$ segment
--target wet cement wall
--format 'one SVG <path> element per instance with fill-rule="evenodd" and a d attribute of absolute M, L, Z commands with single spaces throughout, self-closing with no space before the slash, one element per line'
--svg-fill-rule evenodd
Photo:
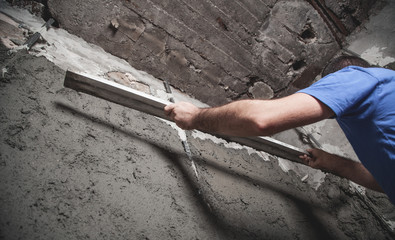
<path fill-rule="evenodd" d="M 229 148 L 229 143 L 202 138 L 194 132 L 189 132 L 187 138 L 191 146 L 196 173 L 184 151 L 177 131 L 166 123 L 150 116 L 63 88 L 64 71 L 42 57 L 36 58 L 22 50 L 11 54 L 1 45 L 0 62 L 2 71 L 0 82 L 0 185 L 0 239 L 274 239 L 392 239 L 393 235 L 375 207 L 388 205 L 387 197 L 379 194 L 366 193 L 375 205 L 368 204 L 363 197 L 350 187 L 349 182 L 329 174 L 316 191 L 292 171 L 284 172 L 279 166 L 279 160 L 274 156 L 242 148 Z M 53 61 L 64 64 L 73 62 L 79 70 L 88 64 L 84 61 L 95 51 L 94 58 L 113 58 L 101 53 L 97 47 L 84 51 L 87 44 L 72 36 L 73 41 L 64 37 L 60 30 L 48 31 L 48 42 L 43 41 L 31 50 L 30 54 L 43 54 Z M 114 62 L 114 66 L 102 66 L 99 72 L 115 71 L 120 64 Z M 76 52 L 65 54 L 61 50 L 62 43 Z M 17 24 L 6 29 L 18 29 Z M 93 61 L 92 68 L 99 67 Z"/>
<path fill-rule="evenodd" d="M 1 47 L 1 65 L 8 69 L 0 78 L 0 198 L 0 239 L 7 239 L 340 239 L 391 239 L 390 233 L 358 195 L 349 188 L 348 181 L 329 175 L 317 191 L 302 181 L 291 170 L 287 173 L 281 170 L 276 157 L 244 149 L 229 149 L 224 144 L 202 139 L 187 133 L 197 173 L 191 169 L 191 160 L 187 158 L 176 130 L 157 118 L 110 103 L 63 87 L 64 71 L 42 57 L 38 58 L 21 51 L 8 57 L 7 50 Z"/>

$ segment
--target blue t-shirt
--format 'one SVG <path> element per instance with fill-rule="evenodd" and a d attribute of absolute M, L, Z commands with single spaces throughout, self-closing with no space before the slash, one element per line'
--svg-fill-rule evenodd
<path fill-rule="evenodd" d="M 395 204 L 395 71 L 381 68 L 364 68 L 353 66 L 352 65 L 323 78 L 309 87 L 298 92 L 309 94 L 318 99 L 332 109 L 336 115 L 336 119 L 341 127 L 361 162 L 371 173 L 385 192 L 390 198 L 391 202 Z"/>

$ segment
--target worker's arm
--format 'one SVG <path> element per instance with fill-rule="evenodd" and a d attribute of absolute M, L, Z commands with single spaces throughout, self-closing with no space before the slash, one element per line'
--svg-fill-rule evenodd
<path fill-rule="evenodd" d="M 308 165 L 314 168 L 323 170 L 348 179 L 356 183 L 365 187 L 376 191 L 383 192 L 382 188 L 379 185 L 375 179 L 372 175 L 362 164 L 340 156 L 328 153 L 324 151 L 317 149 L 306 150 L 310 153 L 310 156 L 307 155 L 301 156 L 301 159 Z"/>
<path fill-rule="evenodd" d="M 284 98 L 272 100 L 242 100 L 230 103 L 221 107 L 209 108 L 198 108 L 189 103 L 182 103 L 172 104 L 165 107 L 165 111 L 176 123 L 180 127 L 184 129 L 196 129 L 204 131 L 226 135 L 243 136 L 264 136 L 273 134 L 288 129 L 316 122 L 330 117 L 334 115 L 333 111 L 323 103 L 311 96 L 303 93 L 297 93 Z"/>

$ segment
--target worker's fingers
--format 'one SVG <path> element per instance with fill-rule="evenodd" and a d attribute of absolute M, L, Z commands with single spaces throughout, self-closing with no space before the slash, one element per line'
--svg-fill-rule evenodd
<path fill-rule="evenodd" d="M 306 150 L 310 155 L 314 155 L 316 149 L 308 149 Z"/>
<path fill-rule="evenodd" d="M 164 107 L 165 114 L 170 117 L 170 119 L 174 121 L 180 128 L 187 130 L 193 129 L 192 123 L 194 118 L 197 114 L 199 110 L 199 108 L 192 104 L 187 102 L 178 102 L 180 103 L 170 104 Z"/>
<path fill-rule="evenodd" d="M 299 158 L 303 160 L 310 160 L 311 158 L 309 155 L 305 154 L 304 155 L 300 155 Z"/>
<path fill-rule="evenodd" d="M 310 166 L 310 164 L 313 160 L 314 159 L 310 156 L 306 154 L 300 156 L 299 157 L 305 164 Z"/>
<path fill-rule="evenodd" d="M 169 116 L 173 111 L 173 110 L 175 106 L 175 104 L 168 104 L 170 105 L 166 105 L 164 108 L 165 114 Z"/>
<path fill-rule="evenodd" d="M 306 151 L 310 154 L 305 154 L 301 156 L 300 157 L 306 165 L 316 169 L 319 169 L 325 172 L 330 172 L 331 167 L 333 163 L 333 161 L 331 161 L 332 154 L 326 152 L 320 149 L 309 149 Z"/>
<path fill-rule="evenodd" d="M 306 150 L 312 158 L 319 158 L 317 157 L 323 156 L 321 155 L 325 152 L 320 149 L 315 148 L 313 149 L 308 149 Z"/>
<path fill-rule="evenodd" d="M 301 156 L 300 157 L 306 165 L 307 165 L 313 168 L 319 168 L 320 160 L 319 160 L 322 155 L 323 150 L 318 149 L 314 148 L 316 149 L 307 149 L 308 154 L 305 154 Z"/>

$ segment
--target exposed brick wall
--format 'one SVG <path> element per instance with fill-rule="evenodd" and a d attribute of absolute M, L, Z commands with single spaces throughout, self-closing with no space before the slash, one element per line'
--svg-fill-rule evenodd
<path fill-rule="evenodd" d="M 107 51 L 127 60 L 132 66 L 145 71 L 160 79 L 167 79 L 172 85 L 209 104 L 216 105 L 242 98 L 269 98 L 288 94 L 310 83 L 328 60 L 340 49 L 344 36 L 350 32 L 367 17 L 369 8 L 374 1 L 328 1 L 316 0 L 306 1 L 302 0 L 282 1 L 242 0 L 238 1 L 216 0 L 193 1 L 189 0 L 155 0 L 139 1 L 133 0 L 85 1 L 71 0 L 67 1 L 57 0 L 49 0 L 48 4 L 51 12 L 62 27 L 83 38 L 102 47 Z"/>

